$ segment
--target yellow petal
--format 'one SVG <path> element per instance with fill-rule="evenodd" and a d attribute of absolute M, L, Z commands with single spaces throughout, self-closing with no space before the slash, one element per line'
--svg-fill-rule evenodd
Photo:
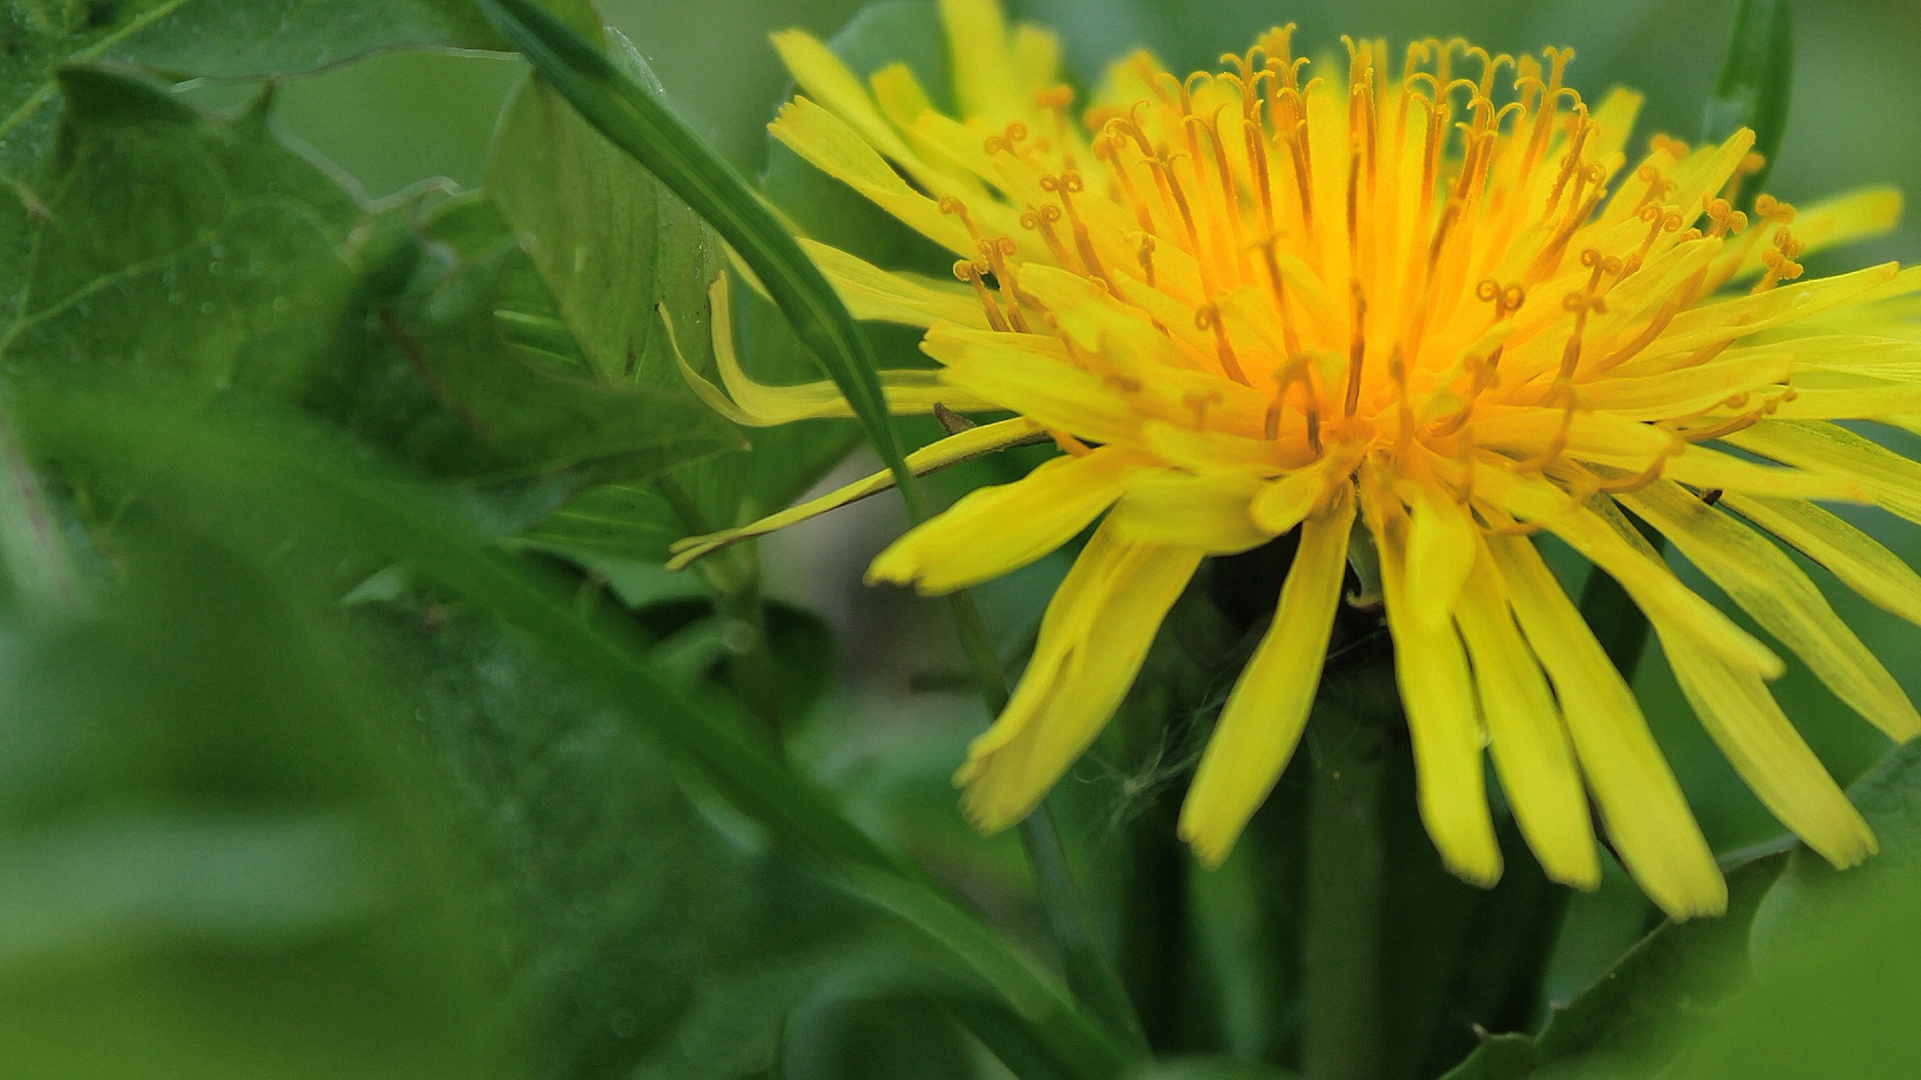
<path fill-rule="evenodd" d="M 851 417 L 852 411 L 835 384 L 826 380 L 804 384 L 780 386 L 758 383 L 743 371 L 734 348 L 727 280 L 723 273 L 709 290 L 713 348 L 725 392 L 692 368 L 679 348 L 672 320 L 663 306 L 656 307 L 681 376 L 698 397 L 716 412 L 742 427 L 771 427 L 800 420 Z M 896 414 L 928 414 L 937 403 L 957 411 L 983 411 L 998 408 L 943 382 L 936 371 L 891 368 L 878 373 L 889 409 Z"/>
<path fill-rule="evenodd" d="M 1846 274 L 1783 285 L 1762 293 L 1695 306 L 1681 312 L 1647 350 L 1646 355 L 1683 353 L 1806 318 L 1850 302 L 1859 302 L 1896 281 L 1899 266 L 1889 263 Z M 1920 279 L 1913 286 L 1921 287 Z"/>
<path fill-rule="evenodd" d="M 1456 619 L 1470 657 L 1496 771 L 1522 833 L 1550 878 L 1584 890 L 1598 887 L 1600 873 L 1586 796 L 1560 715 L 1541 668 L 1516 627 L 1490 553 L 1477 541 L 1478 557 L 1456 608 Z"/>
<path fill-rule="evenodd" d="M 1117 537 L 1138 544 L 1165 544 L 1198 548 L 1212 555 L 1232 554 L 1252 549 L 1270 540 L 1275 534 L 1256 525 L 1250 514 L 1250 504 L 1265 482 L 1257 476 L 1233 473 L 1202 475 L 1163 470 L 1136 477 L 1113 510 L 1110 523 Z"/>
<path fill-rule="evenodd" d="M 861 136 L 838 117 L 803 96 L 783 106 L 769 132 L 815 167 L 843 182 L 897 219 L 954 253 L 973 259 L 977 253 L 974 241 L 959 220 L 940 212 L 938 201 L 915 191 Z"/>
<path fill-rule="evenodd" d="M 1200 561 L 1200 552 L 1166 547 L 1131 545 L 1115 540 L 1105 528 L 1097 530 L 1049 604 L 1034 653 L 1010 702 L 989 730 L 975 740 L 954 781 L 963 787 L 962 807 L 983 832 L 994 833 L 1026 817 L 1095 737 L 1119 704 L 1139 669 L 1161 621 Z"/>
<path fill-rule="evenodd" d="M 1672 774 L 1652 737 L 1632 693 L 1531 543 L 1519 537 L 1492 535 L 1487 540 L 1515 616 L 1555 688 L 1580 765 L 1608 833 L 1626 868 L 1664 911 L 1676 920 L 1723 912 L 1727 901 L 1725 882 Z"/>
<path fill-rule="evenodd" d="M 1435 483 L 1414 484 L 1409 501 L 1411 521 L 1407 545 L 1406 592 L 1413 615 L 1437 629 L 1446 627 L 1460 591 L 1473 567 L 1478 546 L 1475 525 L 1463 507 Z"/>
<path fill-rule="evenodd" d="M 1677 624 L 1689 626 L 1716 654 L 1765 678 L 1777 678 L 1784 669 L 1778 657 L 1732 622 L 1727 616 L 1688 589 L 1627 525 L 1624 532 L 1613 522 L 1544 481 L 1519 476 L 1502 470 L 1484 469 L 1476 472 L 1476 493 L 1519 518 L 1541 524 L 1619 582 L 1644 612 L 1664 611 Z"/>
<path fill-rule="evenodd" d="M 1810 471 L 1850 480 L 1863 488 L 1875 504 L 1910 521 L 1921 522 L 1921 465 L 1888 450 L 1859 435 L 1832 424 L 1804 421 L 1764 421 L 1744 430 L 1723 436 L 1722 441 L 1757 455 Z"/>
<path fill-rule="evenodd" d="M 749 525 L 682 540 L 671 546 L 675 556 L 665 565 L 668 570 L 678 570 L 723 547 L 793 525 L 894 486 L 892 473 L 882 470 L 815 499 L 761 519 Z M 905 461 L 916 475 L 922 475 L 1001 450 L 1046 438 L 1035 424 L 1023 418 L 1015 418 L 968 429 L 908 454 Z"/>
<path fill-rule="evenodd" d="M 1872 832 L 1786 718 L 1762 682 L 1751 673 L 1732 669 L 1696 646 L 1686 633 L 1660 620 L 1654 623 L 1679 685 L 1704 726 L 1740 776 L 1769 810 L 1785 825 L 1838 868 L 1856 865 L 1877 848 Z"/>
<path fill-rule="evenodd" d="M 1797 210 L 1792 228 L 1794 240 L 1806 245 L 1803 254 L 1811 254 L 1817 251 L 1884 234 L 1898 225 L 1903 207 L 1902 193 L 1896 188 L 1877 186 L 1849 192 Z M 1746 276 L 1760 273 L 1764 266 L 1760 256 L 1770 248 L 1766 245 L 1756 245 L 1744 261 L 1740 274 Z"/>
<path fill-rule="evenodd" d="M 1608 412 L 1629 420 L 1652 421 L 1707 411 L 1738 395 L 1750 394 L 1784 384 L 1797 365 L 1794 357 L 1787 351 L 1766 353 L 1757 350 L 1727 361 L 1693 366 L 1642 377 L 1598 378 L 1580 385 L 1579 396 L 1582 407 Z"/>
<path fill-rule="evenodd" d="M 922 350 L 944 365 L 943 381 L 979 399 L 1025 415 L 1043 424 L 1098 443 L 1137 443 L 1140 419 L 1123 388 L 1073 366 L 1060 340 L 1039 335 L 966 331 L 945 323 L 931 328 L 922 343 Z"/>
<path fill-rule="evenodd" d="M 1777 547 L 1730 516 L 1671 483 L 1659 482 L 1641 491 L 1617 496 L 1621 502 L 1657 529 L 1768 632 L 1797 654 L 1831 691 L 1899 743 L 1921 732 L 1921 718 L 1896 681 L 1832 609 L 1812 581 Z"/>
<path fill-rule="evenodd" d="M 1770 415 L 1775 419 L 1790 420 L 1868 419 L 1891 415 L 1921 411 L 1921 386 L 1913 383 L 1884 383 L 1845 388 L 1801 388 L 1798 383 L 1796 396 L 1778 404 Z"/>
<path fill-rule="evenodd" d="M 1213 868 L 1223 863 L 1247 822 L 1268 794 L 1292 755 L 1313 704 L 1343 580 L 1349 535 L 1356 511 L 1351 484 L 1336 486 L 1324 506 L 1303 521 L 1300 545 L 1286 577 L 1274 618 L 1227 700 L 1195 774 L 1179 818 L 1179 836 L 1192 845 L 1202 863 Z"/>
<path fill-rule="evenodd" d="M 1782 540 L 1828 570 L 1865 599 L 1917 625 L 1921 625 L 1921 576 L 1887 548 L 1835 515 L 1808 502 L 1727 493 L 1720 503 Z"/>
<path fill-rule="evenodd" d="M 984 331 L 990 328 L 982 308 L 972 293 L 952 282 L 935 283 L 916 275 L 886 271 L 837 248 L 800 237 L 799 242 L 804 251 L 828 279 L 856 319 L 883 321 L 925 328 L 942 321 Z"/>
<path fill-rule="evenodd" d="M 1018 96 L 1022 82 L 1010 52 L 1007 30 L 1002 11 L 996 0 L 940 0 L 941 19 L 949 47 L 956 97 L 963 116 L 985 118 L 996 127 L 1025 114 L 1027 105 Z"/>
<path fill-rule="evenodd" d="M 1790 468 L 1780 468 L 1748 461 L 1698 444 L 1689 444 L 1682 452 L 1664 462 L 1663 474 L 1672 480 L 1702 489 L 1710 488 L 1789 498 L 1815 498 L 1856 503 L 1870 501 L 1862 485 L 1850 479 Z"/>
<path fill-rule="evenodd" d="M 990 580 L 1046 555 L 1078 534 L 1153 463 L 1139 452 L 1104 446 L 1080 457 L 1064 456 L 1044 462 L 1020 481 L 975 489 L 944 512 L 908 532 L 878 556 L 868 570 L 868 581 L 915 585 L 924 596 L 942 594 Z"/>
<path fill-rule="evenodd" d="M 876 107 L 860 80 L 818 39 L 800 29 L 774 33 L 770 39 L 799 88 L 847 124 L 868 144 L 885 156 L 904 162 L 911 160 L 913 155 Z"/>
<path fill-rule="evenodd" d="M 1370 466 L 1362 472 L 1361 503 L 1377 548 L 1389 627 L 1394 640 L 1395 669 L 1414 750 L 1418 800 L 1424 824 L 1449 871 L 1472 883 L 1490 887 L 1501 875 L 1501 858 L 1486 797 L 1481 749 L 1481 728 L 1465 654 L 1454 626 L 1417 617 L 1406 589 L 1408 521 L 1399 500 Z"/>

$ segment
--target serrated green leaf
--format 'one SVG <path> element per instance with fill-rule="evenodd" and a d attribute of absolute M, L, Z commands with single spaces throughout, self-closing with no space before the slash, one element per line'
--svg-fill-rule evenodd
<path fill-rule="evenodd" d="M 19 231 L 18 257 L 0 272 L 17 281 L 0 316 L 0 360 L 10 371 L 97 377 L 111 371 L 148 370 L 206 388 L 279 383 L 323 345 L 354 284 L 354 229 L 368 214 L 321 168 L 278 143 L 258 110 L 218 126 L 153 85 L 118 71 L 70 67 L 60 77 L 70 101 L 59 133 L 59 149 L 39 193 L 19 189 L 21 201 L 0 210 Z"/>
<path fill-rule="evenodd" d="M 61 76 L 68 102 L 43 204 L 18 214 L 24 256 L 8 268 L 24 279 L 0 328 L 0 364 L 16 378 L 163 378 L 212 398 L 235 393 L 293 401 L 433 474 L 463 481 L 541 480 L 555 490 L 529 503 L 534 514 L 592 480 L 650 474 L 740 443 L 730 427 L 687 395 L 588 377 L 568 334 L 537 337 L 528 330 L 554 315 L 554 302 L 491 208 L 479 200 L 364 206 L 321 166 L 284 146 L 271 129 L 265 101 L 231 121 L 214 122 L 158 86 L 117 70 L 69 67 Z"/>
<path fill-rule="evenodd" d="M 1746 178 L 1734 199 L 1736 207 L 1748 207 L 1763 187 L 1784 138 L 1790 102 L 1794 55 L 1794 39 L 1791 0 L 1741 0 L 1724 57 L 1705 111 L 1702 136 L 1706 142 L 1719 143 L 1744 126 L 1756 132 L 1753 151 L 1765 158 L 1759 170 Z"/>
<path fill-rule="evenodd" d="M 0 176 L 31 179 L 52 137 L 60 100 L 55 74 L 62 66 L 107 61 L 156 67 L 188 76 L 272 76 L 311 71 L 378 50 L 411 47 L 499 49 L 504 43 L 464 0 L 64 0 L 56 5 L 30 0 L 6 0 L 0 15 L 0 164 Z M 582 34 L 599 35 L 599 20 L 588 0 L 550 0 L 554 12 Z"/>

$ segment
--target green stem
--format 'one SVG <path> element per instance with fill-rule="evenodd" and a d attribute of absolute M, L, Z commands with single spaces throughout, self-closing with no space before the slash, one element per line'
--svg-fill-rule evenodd
<path fill-rule="evenodd" d="M 1381 944 L 1384 868 L 1383 782 L 1385 767 L 1381 726 L 1373 716 L 1343 715 L 1344 694 L 1323 694 L 1315 712 L 1321 745 L 1332 748 L 1313 777 L 1310 799 L 1301 995 L 1303 1014 L 1302 1072 L 1310 1080 L 1369 1080 L 1379 1072 L 1382 1031 Z"/>
<path fill-rule="evenodd" d="M 715 614 L 721 622 L 728 679 L 738 699 L 778 744 L 781 736 L 782 674 L 769 640 L 756 551 L 753 545 L 740 545 L 697 564 L 712 595 Z M 699 535 L 713 531 L 712 525 L 696 501 L 672 476 L 661 475 L 653 482 L 690 535 Z"/>

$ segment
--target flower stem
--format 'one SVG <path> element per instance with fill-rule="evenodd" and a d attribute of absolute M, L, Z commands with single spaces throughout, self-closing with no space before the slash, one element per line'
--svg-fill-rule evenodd
<path fill-rule="evenodd" d="M 1303 1014 L 1302 1072 L 1310 1080 L 1369 1080 L 1378 1073 L 1381 1036 L 1381 917 L 1385 868 L 1382 794 L 1385 769 L 1382 717 L 1364 715 L 1365 691 L 1351 685 L 1333 693 L 1323 692 L 1315 709 L 1315 726 L 1323 752 L 1312 781 L 1309 815 L 1301 995 Z M 1370 668 L 1376 676 L 1392 676 L 1378 668 Z"/>

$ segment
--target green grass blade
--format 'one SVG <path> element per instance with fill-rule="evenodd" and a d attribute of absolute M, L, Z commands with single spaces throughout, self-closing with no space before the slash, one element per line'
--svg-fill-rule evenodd
<path fill-rule="evenodd" d="M 722 236 L 744 260 L 849 403 L 883 463 L 893 472 L 915 521 L 926 517 L 925 501 L 906 466 L 899 441 L 891 427 L 873 353 L 862 332 L 826 280 L 738 171 L 711 149 L 655 95 L 619 70 L 605 54 L 531 0 L 474 0 L 504 36 L 526 56 L 537 72 L 616 146 L 646 166 Z"/>

